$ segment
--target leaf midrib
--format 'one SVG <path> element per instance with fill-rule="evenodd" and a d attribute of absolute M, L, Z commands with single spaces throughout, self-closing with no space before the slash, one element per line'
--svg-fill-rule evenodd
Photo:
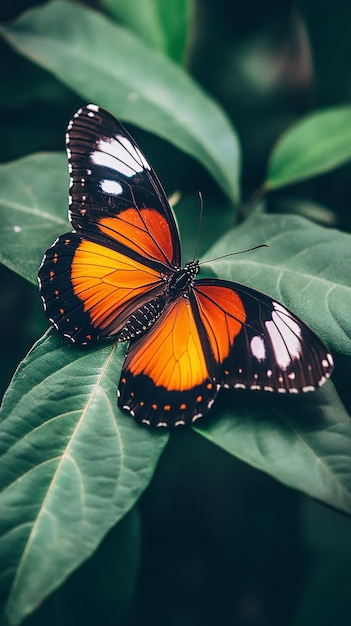
<path fill-rule="evenodd" d="M 1 201 L 1 203 L 10 209 L 15 210 L 19 212 L 29 214 L 29 215 L 39 217 L 51 222 L 61 224 L 64 226 L 67 226 L 67 221 L 62 218 L 56 216 L 52 214 L 40 211 L 34 207 L 28 207 L 25 205 L 21 205 L 17 203 L 13 202 L 5 201 Z M 24 229 L 27 227 L 23 226 L 21 227 Z"/>
<path fill-rule="evenodd" d="M 19 561 L 16 573 L 12 585 L 12 590 L 8 599 L 8 603 L 10 600 L 14 589 L 19 578 L 32 543 L 32 538 L 36 531 L 42 513 L 46 506 L 46 504 L 56 483 L 56 479 L 65 457 L 65 452 L 60 455 L 60 461 L 52 478 L 50 484 L 37 515 L 36 519 L 29 534 L 23 554 Z M 112 346 L 111 352 L 105 362 L 103 367 L 99 373 L 97 380 L 93 387 L 94 391 L 90 394 L 89 399 L 85 406 L 80 419 L 79 419 L 75 428 L 65 449 L 69 449 L 92 401 L 96 392 L 100 387 L 101 380 L 107 370 L 115 350 L 115 346 Z M 121 446 L 121 455 L 120 466 L 122 465 L 123 453 L 123 446 Z"/>
<path fill-rule="evenodd" d="M 269 270 L 274 272 L 279 275 L 284 273 L 307 278 L 312 281 L 318 281 L 330 285 L 333 289 L 338 287 L 351 290 L 351 286 L 345 285 L 342 283 L 336 283 L 332 280 L 325 277 L 322 277 L 318 274 L 311 273 L 306 271 L 302 271 L 287 267 L 280 267 L 276 264 L 271 264 L 266 262 L 260 263 L 251 261 L 245 262 L 238 262 L 235 266 L 231 265 L 229 261 L 227 261 L 222 264 L 229 265 L 235 272 L 235 267 L 252 267 L 256 269 L 259 269 L 260 273 L 264 270 Z M 214 266 L 210 266 L 217 275 L 221 273 L 214 270 Z M 329 265 L 324 269 L 329 269 L 330 265 Z M 238 280 L 233 282 L 239 282 Z"/>

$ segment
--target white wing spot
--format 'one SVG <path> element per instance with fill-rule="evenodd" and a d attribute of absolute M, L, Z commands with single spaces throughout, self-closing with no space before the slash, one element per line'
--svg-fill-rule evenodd
<path fill-rule="evenodd" d="M 185 421 L 182 419 L 177 420 L 174 424 L 174 426 L 176 426 L 185 425 Z"/>
<path fill-rule="evenodd" d="M 306 386 L 302 388 L 302 392 L 307 392 L 314 391 L 315 389 L 315 387 L 313 386 Z"/>
<path fill-rule="evenodd" d="M 332 356 L 330 353 L 327 353 L 326 357 L 328 361 L 330 366 L 333 366 L 334 364 Z"/>
<path fill-rule="evenodd" d="M 301 354 L 301 344 L 300 340 L 301 332 L 300 328 L 297 322 L 290 317 L 288 311 L 280 304 L 273 302 L 274 310 L 272 313 L 272 320 L 264 323 L 271 340 L 277 364 L 282 370 L 286 369 L 294 358 L 300 358 Z M 288 317 L 282 320 L 281 313 Z"/>
<path fill-rule="evenodd" d="M 192 419 L 192 422 L 194 422 L 201 418 L 202 416 L 203 418 L 203 414 L 201 413 L 197 413 L 199 414 L 195 414 Z"/>
<path fill-rule="evenodd" d="M 90 158 L 94 164 L 106 167 L 123 175 L 129 178 L 141 172 L 145 169 L 150 169 L 150 166 L 136 146 L 135 148 L 128 138 L 120 135 L 117 138 L 103 139 L 97 142 L 97 149 L 91 153 Z"/>
<path fill-rule="evenodd" d="M 250 343 L 250 347 L 252 355 L 259 361 L 263 361 L 266 357 L 266 351 L 264 342 L 262 338 L 263 337 L 261 337 L 257 335 L 252 338 Z"/>
<path fill-rule="evenodd" d="M 123 188 L 122 186 L 119 182 L 111 180 L 105 179 L 100 181 L 100 187 L 101 189 L 104 193 L 117 196 L 122 194 L 123 192 Z"/>

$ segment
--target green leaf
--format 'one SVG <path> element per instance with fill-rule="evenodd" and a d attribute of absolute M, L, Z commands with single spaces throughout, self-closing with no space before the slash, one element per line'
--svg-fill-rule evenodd
<path fill-rule="evenodd" d="M 206 254 L 205 258 L 219 257 L 223 254 L 245 250 L 259 244 L 267 243 L 269 247 L 212 262 L 207 264 L 217 275 L 230 280 L 243 283 L 266 293 L 286 305 L 314 329 L 326 342 L 329 347 L 351 356 L 351 236 L 337 230 L 321 227 L 301 217 L 293 216 L 255 214 L 240 226 L 230 231 Z"/>
<path fill-rule="evenodd" d="M 183 63 L 190 18 L 190 0 L 176 0 L 172 2 L 172 7 L 163 0 L 134 0 L 132 4 L 122 0 L 102 0 L 102 4 L 114 18 L 124 24 L 144 41 L 179 63 Z"/>
<path fill-rule="evenodd" d="M 2 625 L 16 625 L 29 613 L 95 550 L 108 530 L 129 511 L 150 481 L 157 461 L 168 439 L 167 434 L 140 428 L 130 417 L 117 410 L 117 389 L 119 372 L 123 357 L 123 346 L 110 345 L 89 351 L 65 345 L 53 331 L 38 342 L 19 367 L 3 401 L 0 426 L 0 510 L 0 537 L 1 587 L 8 595 Z"/>
<path fill-rule="evenodd" d="M 288 130 L 280 139 L 273 149 L 269 163 L 267 176 L 264 186 L 267 190 L 275 189 L 293 183 L 327 172 L 343 164 L 351 159 L 351 106 L 344 106 L 318 112 L 308 116 Z"/>
<path fill-rule="evenodd" d="M 341 403 L 331 382 L 317 392 L 301 396 L 289 397 L 248 394 L 232 394 L 234 405 L 221 420 L 209 420 L 207 427 L 196 427 L 197 431 L 211 441 L 237 457 L 257 468 L 273 476 L 282 482 L 351 515 L 351 422 L 350 417 Z"/>
<path fill-rule="evenodd" d="M 138 40 L 134 35 L 95 12 L 63 0 L 56 0 L 46 5 L 30 10 L 10 26 L 0 27 L 0 32 L 15 49 L 49 71 L 83 98 L 105 107 L 119 117 L 157 134 L 195 158 L 207 168 L 219 185 L 232 201 L 238 202 L 239 192 L 240 149 L 235 131 L 223 112 L 182 69 Z"/>
<path fill-rule="evenodd" d="M 66 218 L 68 203 L 68 181 L 67 160 L 64 154 L 42 154 L 28 156 L 5 165 L 0 165 L 0 238 L 1 242 L 0 255 L 0 261 L 5 265 L 31 282 L 36 283 L 37 271 L 46 248 L 50 246 L 58 235 L 72 229 Z"/>

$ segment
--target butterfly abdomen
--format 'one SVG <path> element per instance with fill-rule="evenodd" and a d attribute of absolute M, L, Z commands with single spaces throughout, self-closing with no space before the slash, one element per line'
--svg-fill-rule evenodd
<path fill-rule="evenodd" d="M 165 307 L 166 301 L 165 297 L 162 295 L 143 304 L 134 311 L 118 335 L 118 341 L 128 341 L 140 335 L 148 330 L 156 321 L 159 318 Z"/>

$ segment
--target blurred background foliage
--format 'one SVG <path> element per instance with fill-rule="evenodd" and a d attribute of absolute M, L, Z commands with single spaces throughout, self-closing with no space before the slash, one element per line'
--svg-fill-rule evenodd
<path fill-rule="evenodd" d="M 266 475 L 234 459 L 189 430 L 174 434 L 151 484 L 139 503 L 132 526 L 136 549 L 141 541 L 141 555 L 131 555 L 131 570 L 138 571 L 135 585 L 123 584 L 123 573 L 115 571 L 113 556 L 124 535 L 120 523 L 117 539 L 111 531 L 102 547 L 110 559 L 106 581 L 94 594 L 89 585 L 99 567 L 93 557 L 25 623 L 29 625 L 46 624 L 124 624 L 128 626 L 204 626 L 215 624 L 249 626 L 349 626 L 351 619 L 349 592 L 351 581 L 351 520 L 283 486 Z M 261 1 L 198 0 L 192 8 L 192 24 L 183 59 L 183 43 L 165 52 L 188 67 L 189 71 L 225 109 L 239 133 L 243 149 L 243 196 L 248 199 L 264 178 L 268 152 L 285 127 L 314 109 L 349 102 L 351 91 L 351 4 L 341 0 Z M 1 59 L 0 74 L 0 158 L 2 163 L 39 150 L 63 150 L 66 123 L 82 101 L 54 78 L 13 51 L 0 40 Z M 0 267 L 3 297 L 0 303 L 1 337 L 1 393 L 5 390 L 16 366 L 46 327 L 37 290 L 13 273 Z M 351 167 L 349 163 L 331 173 L 271 194 L 268 199 L 268 210 L 310 211 L 323 221 L 350 232 Z M 163 141 L 136 129 L 134 134 L 150 158 L 167 190 L 181 189 L 184 194 L 202 190 L 206 208 L 224 197 L 201 166 Z M 10 21 L 38 2 L 15 0 L 0 7 L 0 21 Z M 84 3 L 114 16 L 120 3 L 108 0 Z M 165 0 L 165 20 L 170 16 L 171 4 Z M 142 36 L 143 32 L 141 20 L 134 28 Z M 122 590 L 124 602 L 115 602 Z M 135 1 L 135 14 L 143 8 Z M 162 42 L 150 42 L 162 48 Z"/>

